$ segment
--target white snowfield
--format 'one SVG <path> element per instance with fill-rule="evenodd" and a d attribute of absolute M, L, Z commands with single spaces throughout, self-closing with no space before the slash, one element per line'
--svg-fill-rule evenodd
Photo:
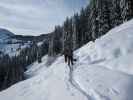
<path fill-rule="evenodd" d="M 76 59 L 77 57 L 77 63 L 76 61 L 73 67 L 74 68 L 70 68 L 64 63 L 64 59 L 63 56 L 57 58 L 50 66 L 46 66 L 48 56 L 43 57 L 43 62 L 39 64 L 36 62 L 30 66 L 29 65 L 29 69 L 26 73 L 29 77 L 30 78 L 26 80 L 14 85 L 6 90 L 0 92 L 0 100 L 133 100 L 133 20 L 130 21 L 112 30 L 104 36 L 97 40 L 96 41 L 95 43 L 91 42 L 87 44 L 78 50 L 74 52 Z"/>

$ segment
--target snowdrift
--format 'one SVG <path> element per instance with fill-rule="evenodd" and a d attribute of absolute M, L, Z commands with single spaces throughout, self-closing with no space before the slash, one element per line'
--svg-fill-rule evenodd
<path fill-rule="evenodd" d="M 75 63 L 72 70 L 65 64 L 64 59 L 63 57 L 58 57 L 50 66 L 46 66 L 48 56 L 43 57 L 43 61 L 40 65 L 36 62 L 31 65 L 26 73 L 30 78 L 15 85 L 4 91 L 0 92 L 0 100 L 26 100 L 24 99 L 31 100 L 133 100 L 133 94 L 132 96 L 133 88 L 133 60 L 132 62 L 133 54 L 133 20 L 130 21 L 120 26 L 115 28 L 110 31 L 104 36 L 96 40 L 95 43 L 91 42 L 87 44 L 78 50 L 74 52 L 75 57 L 77 58 L 77 62 L 75 62 Z"/>

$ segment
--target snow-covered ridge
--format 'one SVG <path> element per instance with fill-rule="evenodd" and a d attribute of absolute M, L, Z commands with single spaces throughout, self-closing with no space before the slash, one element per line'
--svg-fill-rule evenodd
<path fill-rule="evenodd" d="M 8 40 L 6 39 L 9 39 L 13 36 L 15 35 L 11 32 L 5 29 L 0 28 L 0 43 L 4 43 L 4 42 Z"/>
<path fill-rule="evenodd" d="M 5 29 L 1 28 L 0 27 L 0 31 L 1 35 L 13 36 L 14 34 L 11 32 Z"/>
<path fill-rule="evenodd" d="M 46 34 L 43 35 L 43 34 L 39 36 L 30 36 L 16 35 L 9 31 L 5 29 L 0 28 L 0 52 L 4 52 L 2 53 L 7 54 L 11 56 L 14 56 L 18 55 L 21 50 L 25 48 L 30 46 L 33 41 L 36 40 L 36 41 L 40 46 L 44 41 L 47 42 L 48 42 L 48 38 L 51 36 Z"/>
<path fill-rule="evenodd" d="M 18 52 L 17 51 L 19 47 L 20 49 L 20 44 L 19 43 L 15 44 L 15 43 L 19 41 L 16 39 L 11 38 L 15 36 L 12 32 L 11 32 L 5 29 L 0 28 L 0 51 L 4 53 L 5 54 L 10 54 L 8 55 L 13 56 L 17 54 Z"/>
<path fill-rule="evenodd" d="M 25 98 L 28 100 L 133 100 L 133 94 L 132 96 L 133 88 L 133 66 L 132 68 L 133 62 L 132 60 L 133 56 L 133 20 L 130 21 L 120 26 L 116 28 L 115 28 L 110 31 L 104 36 L 98 39 L 97 39 L 95 43 L 91 42 L 87 44 L 78 50 L 74 52 L 74 54 L 77 59 L 73 67 L 73 70 L 65 64 L 63 56 L 62 57 L 58 57 L 50 66 L 46 66 L 48 56 L 43 57 L 43 62 L 39 64 L 36 62 L 29 66 L 29 70 L 25 73 L 28 74 L 26 75 L 33 76 L 27 80 L 24 81 L 19 83 L 0 93 L 0 98 L 3 100 L 25 100 Z"/>

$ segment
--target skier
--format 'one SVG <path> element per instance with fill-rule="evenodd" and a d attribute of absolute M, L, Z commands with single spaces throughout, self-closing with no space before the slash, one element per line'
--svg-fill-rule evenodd
<path fill-rule="evenodd" d="M 71 65 L 73 65 L 73 50 L 70 48 L 68 52 L 68 63 L 69 67 Z"/>
<path fill-rule="evenodd" d="M 64 51 L 64 57 L 66 64 L 67 62 L 69 66 L 72 65 L 73 65 L 73 50 L 71 49 L 66 48 Z"/>
<path fill-rule="evenodd" d="M 66 64 L 68 60 L 68 51 L 70 51 L 66 48 L 64 51 L 64 57 Z"/>

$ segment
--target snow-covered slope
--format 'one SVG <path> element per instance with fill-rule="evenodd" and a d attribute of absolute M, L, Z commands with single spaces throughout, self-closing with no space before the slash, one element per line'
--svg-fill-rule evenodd
<path fill-rule="evenodd" d="M 5 29 L 0 28 L 0 51 L 4 53 L 5 54 L 9 54 L 10 56 L 14 56 L 18 54 L 22 48 L 24 48 L 28 46 L 28 43 L 25 43 L 24 45 L 24 42 L 22 46 L 22 42 L 24 41 L 21 41 L 15 38 L 12 37 L 16 36 L 11 32 Z"/>
<path fill-rule="evenodd" d="M 0 28 L 0 52 L 5 53 L 3 54 L 8 54 L 10 56 L 15 56 L 19 54 L 21 50 L 27 47 L 32 46 L 30 45 L 34 42 L 32 41 L 37 41 L 35 42 L 39 45 L 37 46 L 41 46 L 44 42 L 47 44 L 49 43 L 49 39 L 51 36 L 51 34 L 43 34 L 39 36 L 30 36 L 16 35 L 9 31 L 5 29 Z"/>
<path fill-rule="evenodd" d="M 95 43 L 91 42 L 87 44 L 78 50 L 74 52 L 74 54 L 77 59 L 73 67 L 69 67 L 64 63 L 64 59 L 62 56 L 57 58 L 50 66 L 47 66 L 47 62 L 48 56 L 43 57 L 43 62 L 39 64 L 36 62 L 32 64 L 29 68 L 26 73 L 30 78 L 13 86 L 8 89 L 1 92 L 0 95 L 0 99 L 3 100 L 26 100 L 24 99 L 31 100 L 133 100 L 133 94 L 132 96 L 133 88 L 133 60 L 132 62 L 133 54 L 133 20 L 130 21 L 112 30 L 106 35 L 97 40 L 96 41 Z"/>
<path fill-rule="evenodd" d="M 0 28 L 0 44 L 5 42 L 9 40 L 12 36 L 13 36 L 15 35 L 11 32 L 5 29 Z"/>

